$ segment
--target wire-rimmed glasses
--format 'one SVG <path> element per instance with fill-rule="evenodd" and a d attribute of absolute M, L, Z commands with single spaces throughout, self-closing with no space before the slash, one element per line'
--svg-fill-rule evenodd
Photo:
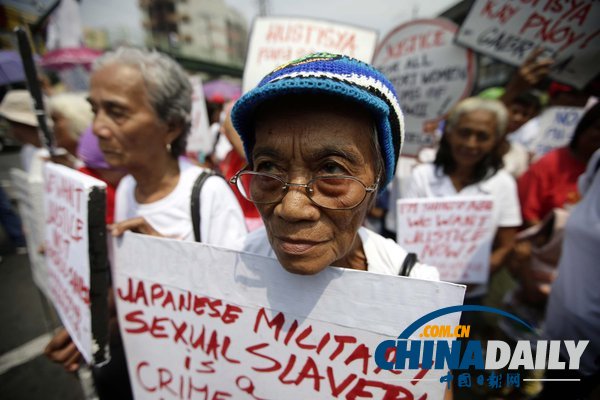
<path fill-rule="evenodd" d="M 345 175 L 332 175 L 316 176 L 304 184 L 287 182 L 279 176 L 267 173 L 242 170 L 230 179 L 230 183 L 236 186 L 244 198 L 256 204 L 271 204 L 280 202 L 291 187 L 304 188 L 307 196 L 313 203 L 322 208 L 337 210 L 347 210 L 355 208 L 362 203 L 368 194 L 377 190 L 378 182 L 368 187 L 357 178 Z"/>

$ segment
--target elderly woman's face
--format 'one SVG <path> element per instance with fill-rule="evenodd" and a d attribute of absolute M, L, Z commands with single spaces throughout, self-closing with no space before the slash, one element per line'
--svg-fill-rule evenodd
<path fill-rule="evenodd" d="M 285 100 L 262 111 L 256 119 L 256 141 L 252 154 L 254 171 L 265 172 L 280 176 L 287 182 L 303 184 L 319 175 L 349 175 L 357 178 L 368 187 L 373 185 L 376 179 L 375 162 L 371 141 L 373 133 L 373 122 L 366 112 L 344 103 L 317 100 L 311 97 L 309 101 L 305 98 Z M 270 243 L 279 261 L 287 271 L 300 274 L 316 274 L 329 265 L 359 269 L 367 269 L 361 241 L 357 233 L 365 217 L 374 194 L 368 194 L 362 203 L 350 210 L 332 210 L 319 207 L 308 199 L 306 189 L 299 187 L 291 187 L 279 203 L 257 206 L 265 224 Z"/>
<path fill-rule="evenodd" d="M 475 110 L 461 116 L 455 127 L 447 132 L 448 136 L 448 141 L 452 155 L 458 167 L 469 168 L 473 168 L 487 155 L 493 150 L 499 139 L 496 132 L 496 120 L 495 116 L 492 112 L 485 110 Z"/>
<path fill-rule="evenodd" d="M 139 70 L 131 66 L 119 64 L 108 64 L 92 74 L 89 99 L 95 115 L 93 123 L 94 134 L 99 138 L 99 145 L 108 164 L 113 167 L 124 168 L 131 172 L 139 169 L 144 170 L 154 163 L 159 157 L 165 157 L 168 153 L 165 147 L 179 135 L 180 131 L 174 131 L 158 117 L 149 100 L 147 91 L 141 74 Z"/>

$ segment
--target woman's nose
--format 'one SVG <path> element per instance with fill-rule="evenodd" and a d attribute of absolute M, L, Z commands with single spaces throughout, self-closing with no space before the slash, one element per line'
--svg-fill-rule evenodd
<path fill-rule="evenodd" d="M 111 134 L 111 132 L 108 126 L 105 114 L 100 111 L 95 114 L 92 125 L 93 132 L 96 136 L 104 138 L 108 138 Z"/>
<path fill-rule="evenodd" d="M 306 187 L 298 186 L 290 186 L 287 190 L 279 204 L 276 205 L 274 212 L 277 216 L 289 222 L 306 221 L 313 221 L 318 219 L 320 211 L 316 205 L 309 199 Z"/>

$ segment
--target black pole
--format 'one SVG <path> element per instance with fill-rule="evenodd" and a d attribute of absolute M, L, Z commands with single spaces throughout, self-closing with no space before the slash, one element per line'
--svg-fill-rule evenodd
<path fill-rule="evenodd" d="M 30 45 L 26 31 L 22 27 L 18 27 L 14 30 L 17 36 L 19 51 L 22 61 L 26 78 L 27 85 L 30 93 L 34 101 L 34 106 L 39 128 L 41 141 L 44 146 L 49 152 L 51 156 L 55 156 L 55 139 L 46 122 L 46 116 L 40 83 L 38 79 Z"/>

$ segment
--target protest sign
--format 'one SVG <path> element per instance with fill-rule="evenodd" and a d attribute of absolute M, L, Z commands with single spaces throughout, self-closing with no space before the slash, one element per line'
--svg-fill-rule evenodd
<path fill-rule="evenodd" d="M 33 279 L 38 288 L 48 297 L 47 284 L 47 273 L 44 256 L 39 252 L 44 239 L 44 226 L 43 185 L 41 177 L 36 177 L 30 176 L 22 170 L 14 168 L 10 169 L 11 180 L 18 206 L 19 213 L 23 226 L 23 231 L 26 238 L 28 255 Z"/>
<path fill-rule="evenodd" d="M 373 357 L 377 345 L 385 339 L 396 338 L 403 329 L 425 314 L 451 304 L 463 304 L 464 286 L 330 267 L 316 275 L 304 276 L 287 273 L 274 259 L 217 248 L 202 244 L 127 233 L 115 242 L 113 272 L 120 328 L 125 347 L 133 391 L 136 398 L 238 399 L 423 398 L 442 398 L 445 385 L 440 382 L 443 370 L 386 371 L 378 368 Z M 459 322 L 459 314 L 447 314 L 435 323 L 454 325 Z"/>
<path fill-rule="evenodd" d="M 106 183 L 69 168 L 48 162 L 44 167 L 45 252 L 47 268 L 48 292 L 62 322 L 79 350 L 88 363 L 106 361 L 108 320 L 107 307 L 108 269 L 105 217 L 106 201 Z"/>
<path fill-rule="evenodd" d="M 600 18 L 600 2 L 593 0 L 570 1 L 548 0 L 515 0 L 511 1 L 489 0 L 476 0 L 456 37 L 457 43 L 464 45 L 476 51 L 515 66 L 521 65 L 531 52 L 538 47 L 545 50 L 540 58 L 552 57 L 555 61 L 549 77 L 582 89 L 600 70 L 598 55 L 600 51 L 599 29 L 598 22 Z"/>
<path fill-rule="evenodd" d="M 539 117 L 539 125 L 538 134 L 533 142 L 533 151 L 536 158 L 538 158 L 555 148 L 566 146 L 570 141 L 577 125 L 584 113 L 584 109 L 579 107 L 548 107 Z"/>
<path fill-rule="evenodd" d="M 377 36 L 376 31 L 343 24 L 307 18 L 269 17 L 259 17 L 254 20 L 249 43 L 243 78 L 243 93 L 253 89 L 265 75 L 281 65 L 314 52 L 327 52 L 346 55 L 370 63 L 376 46 Z"/>
<path fill-rule="evenodd" d="M 212 152 L 215 139 L 214 135 L 210 132 L 208 115 L 201 78 L 198 76 L 193 76 L 189 78 L 192 86 L 192 98 L 191 121 L 190 134 L 187 142 L 186 151 L 193 152 L 198 152 L 207 155 Z"/>
<path fill-rule="evenodd" d="M 475 283 L 486 283 L 488 279 L 491 248 L 495 232 L 493 217 L 493 201 L 490 195 L 446 198 L 401 199 L 397 201 L 397 241 L 404 248 L 417 254 L 420 261 L 437 267 L 440 274 L 440 279 L 452 282 Z"/>
<path fill-rule="evenodd" d="M 396 89 L 405 119 L 405 140 L 402 154 L 416 156 L 420 148 L 433 145 L 433 134 L 426 135 L 424 125 L 428 122 L 435 128 L 439 120 L 460 100 L 468 96 L 473 88 L 475 69 L 475 58 L 472 51 L 455 45 L 453 40 L 458 27 L 450 21 L 443 19 L 424 19 L 402 24 L 389 33 L 379 45 L 373 59 L 373 65 L 388 77 Z"/>

